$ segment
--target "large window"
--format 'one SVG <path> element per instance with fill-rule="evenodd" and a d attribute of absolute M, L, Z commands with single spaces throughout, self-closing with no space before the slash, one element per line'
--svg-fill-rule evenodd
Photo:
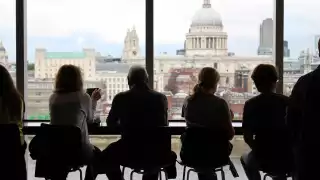
<path fill-rule="evenodd" d="M 16 30 L 15 15 L 15 10 L 16 6 L 15 1 L 9 0 L 1 0 L 0 3 L 0 56 L 0 64 L 6 67 L 9 71 L 14 81 L 16 80 L 15 66 L 16 58 L 16 38 L 15 34 Z"/>
<path fill-rule="evenodd" d="M 317 68 L 320 63 L 318 48 L 318 41 L 320 37 L 320 26 L 318 22 L 318 18 L 320 14 L 318 7 L 320 5 L 320 1 L 312 0 L 299 1 L 296 0 L 292 1 L 284 1 L 284 54 L 286 55 L 284 59 L 284 72 L 283 76 L 284 80 L 284 94 L 290 95 L 293 87 L 297 80 L 303 75 Z"/>
<path fill-rule="evenodd" d="M 242 119 L 243 108 L 245 101 L 257 94 L 257 90 L 250 77 L 253 70 L 258 64 L 275 64 L 273 56 L 273 39 L 274 35 L 273 30 L 273 12 L 274 8 L 273 4 L 273 0 L 230 0 L 226 1 L 204 0 L 191 0 L 187 1 L 181 0 L 155 0 L 154 5 L 155 9 L 154 14 L 155 33 L 154 37 L 155 45 L 155 52 L 154 63 L 155 73 L 154 77 L 156 89 L 165 93 L 168 97 L 170 110 L 168 115 L 172 119 L 181 119 L 181 108 L 184 101 L 185 97 L 191 94 L 196 83 L 199 70 L 206 66 L 216 68 L 219 72 L 221 77 L 217 94 L 225 99 L 234 113 L 236 119 Z"/>
<path fill-rule="evenodd" d="M 27 110 L 26 119 L 49 119 L 48 100 L 54 88 L 55 77 L 59 68 L 65 64 L 72 64 L 80 67 L 83 74 L 84 84 L 84 88 L 90 88 L 97 87 L 102 89 L 103 94 L 102 98 L 98 103 L 96 115 L 102 119 L 100 120 L 105 120 L 114 97 L 118 93 L 128 89 L 127 80 L 127 73 L 130 67 L 135 64 L 145 65 L 144 51 L 145 43 L 145 0 L 122 0 L 116 1 L 94 0 L 69 0 L 65 1 L 59 0 L 33 0 L 27 1 L 27 35 L 28 53 L 27 57 L 30 63 L 27 74 L 28 78 L 26 94 Z"/>
<path fill-rule="evenodd" d="M 275 5 L 273 0 L 262 0 L 258 1 L 248 0 L 239 1 L 235 0 L 222 1 L 206 0 L 175 1 L 163 0 L 154 0 L 154 7 L 152 1 L 138 0 L 104 1 L 100 0 L 71 0 L 65 1 L 37 0 L 25 1 L 26 11 L 24 15 L 26 19 L 25 24 L 26 28 L 18 28 L 27 30 L 26 42 L 20 35 L 17 42 L 21 42 L 27 49 L 26 61 L 20 60 L 18 68 L 22 68 L 21 63 L 27 64 L 27 70 L 24 74 L 26 80 L 24 91 L 27 108 L 26 119 L 49 120 L 48 99 L 54 88 L 55 77 L 58 70 L 63 64 L 71 64 L 81 67 L 85 84 L 85 88 L 98 87 L 103 90 L 103 96 L 97 107 L 97 116 L 104 120 L 108 114 L 113 99 L 116 94 L 128 89 L 126 77 L 129 68 L 133 65 L 139 64 L 146 67 L 151 78 L 154 89 L 163 93 L 168 97 L 169 119 L 173 120 L 181 119 L 181 108 L 185 97 L 192 93 L 194 86 L 197 82 L 197 74 L 202 67 L 208 66 L 216 68 L 219 72 L 221 77 L 217 94 L 227 100 L 235 116 L 235 120 L 241 120 L 243 108 L 245 101 L 258 94 L 257 90 L 250 77 L 254 68 L 260 63 L 275 64 L 282 63 L 283 58 L 276 55 L 274 41 L 283 42 L 284 68 L 278 67 L 284 74 L 284 94 L 289 94 L 295 81 L 309 66 L 300 62 L 307 62 L 309 52 L 314 52 L 312 48 L 301 53 L 299 52 L 308 46 L 307 40 L 312 45 L 315 40 L 316 28 L 309 29 L 306 36 L 298 29 L 306 26 L 293 26 L 288 28 L 288 24 L 294 24 L 300 20 L 304 23 L 309 22 L 311 18 L 304 20 L 302 15 L 297 16 L 304 8 L 313 15 L 318 11 L 311 11 L 316 5 L 302 5 L 295 1 L 286 2 L 285 21 L 285 35 L 283 40 L 281 34 L 283 29 L 279 26 L 275 27 L 276 21 L 282 23 L 273 16 L 276 7 L 283 9 L 279 5 Z M 15 59 L 14 34 L 15 27 L 13 14 L 9 7 L 14 10 L 15 3 L 8 1 L 1 1 L 1 15 L 6 16 L 0 22 L 1 39 L 9 59 Z M 315 67 L 317 57 L 312 57 L 309 70 Z M 23 84 L 19 83 L 20 91 Z M 12 33 L 11 37 L 5 33 Z M 318 23 L 312 23 L 313 27 Z M 14 70 L 14 64 L 10 68 Z"/>

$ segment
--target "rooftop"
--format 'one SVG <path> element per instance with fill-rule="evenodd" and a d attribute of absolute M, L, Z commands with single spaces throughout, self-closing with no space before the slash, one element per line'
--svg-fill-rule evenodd
<path fill-rule="evenodd" d="M 129 64 L 114 62 L 109 62 L 105 63 L 96 63 L 96 71 L 105 71 L 121 73 L 128 73 L 130 68 L 130 65 Z"/>
<path fill-rule="evenodd" d="M 46 52 L 46 55 L 45 55 L 47 59 L 82 59 L 86 57 L 86 53 L 84 52 Z"/>

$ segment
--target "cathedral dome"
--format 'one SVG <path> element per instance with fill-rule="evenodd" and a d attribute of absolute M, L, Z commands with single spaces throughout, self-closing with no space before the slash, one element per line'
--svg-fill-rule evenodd
<path fill-rule="evenodd" d="M 192 18 L 192 22 L 191 26 L 222 26 L 222 22 L 220 14 L 212 8 L 211 7 L 210 0 L 204 0 L 203 7 L 195 13 L 194 17 Z"/>

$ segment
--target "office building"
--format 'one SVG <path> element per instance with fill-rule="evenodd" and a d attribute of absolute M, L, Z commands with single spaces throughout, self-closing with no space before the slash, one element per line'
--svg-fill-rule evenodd
<path fill-rule="evenodd" d="M 286 57 L 290 57 L 290 50 L 288 46 L 288 41 L 285 40 L 283 43 L 283 56 Z"/>
<path fill-rule="evenodd" d="M 272 55 L 273 43 L 273 20 L 270 18 L 266 18 L 268 19 L 263 20 L 262 24 L 260 26 L 260 40 L 258 50 L 258 55 Z"/>

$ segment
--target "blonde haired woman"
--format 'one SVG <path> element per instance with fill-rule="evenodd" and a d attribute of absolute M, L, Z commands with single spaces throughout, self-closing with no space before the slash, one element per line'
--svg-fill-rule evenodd
<path fill-rule="evenodd" d="M 94 113 L 96 107 L 97 101 L 101 98 L 100 89 L 96 89 L 92 94 L 91 97 L 86 93 L 84 92 L 83 85 L 83 81 L 81 71 L 79 67 L 72 65 L 63 65 L 59 70 L 56 77 L 54 93 L 50 97 L 49 101 L 49 105 L 51 124 L 56 125 L 69 125 L 79 127 L 81 131 L 82 135 L 82 150 L 84 159 L 88 162 L 88 166 L 86 172 L 86 179 L 90 177 L 93 172 L 92 165 L 99 156 L 101 152 L 97 147 L 95 147 L 90 143 L 88 129 L 88 124 L 93 123 Z M 66 176 L 65 174 L 62 176 Z"/>

